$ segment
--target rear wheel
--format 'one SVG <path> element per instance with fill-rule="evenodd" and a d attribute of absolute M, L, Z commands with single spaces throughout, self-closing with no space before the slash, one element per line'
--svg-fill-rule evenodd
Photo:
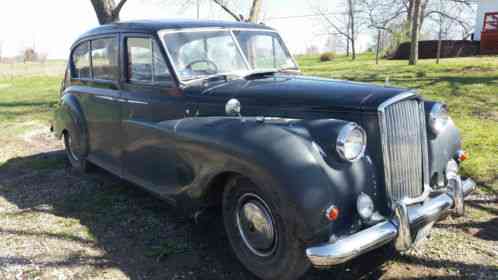
<path fill-rule="evenodd" d="M 64 141 L 66 154 L 69 161 L 72 167 L 77 171 L 85 173 L 89 171 L 89 164 L 85 156 L 82 155 L 79 142 L 74 138 L 70 132 L 66 131 L 64 134 Z"/>
<path fill-rule="evenodd" d="M 274 193 L 265 192 L 245 177 L 237 177 L 231 180 L 225 190 L 223 200 L 223 212 L 225 228 L 232 247 L 236 255 L 248 270 L 262 279 L 297 279 L 305 273 L 311 265 L 305 255 L 305 250 L 303 244 L 296 236 L 296 226 L 294 220 L 285 218 L 285 207 L 280 207 Z"/>

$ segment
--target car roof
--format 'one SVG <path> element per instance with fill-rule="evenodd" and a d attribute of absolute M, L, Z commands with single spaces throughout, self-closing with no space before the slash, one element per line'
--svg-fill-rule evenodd
<path fill-rule="evenodd" d="M 155 33 L 160 30 L 171 29 L 211 28 L 244 28 L 268 30 L 273 30 L 272 28 L 265 25 L 245 22 L 229 21 L 201 20 L 194 20 L 188 19 L 184 20 L 178 19 L 173 20 L 139 20 L 118 22 L 99 26 L 88 31 L 80 36 L 77 41 L 78 41 L 87 37 L 111 33 L 124 32 L 137 32 L 150 34 Z"/>

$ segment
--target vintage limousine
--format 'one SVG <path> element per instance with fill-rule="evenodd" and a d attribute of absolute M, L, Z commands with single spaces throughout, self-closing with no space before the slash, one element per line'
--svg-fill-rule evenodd
<path fill-rule="evenodd" d="M 73 45 L 53 125 L 53 132 L 64 141 L 69 161 L 75 169 L 85 171 L 91 163 L 146 189 L 191 214 L 214 205 L 221 205 L 227 236 L 237 257 L 253 273 L 263 279 L 295 279 L 304 274 L 311 265 L 325 267 L 340 264 L 381 246 L 392 244 L 398 250 L 406 250 L 426 236 L 435 222 L 449 209 L 461 215 L 464 211 L 464 197 L 474 189 L 476 183 L 459 175 L 459 163 L 465 159 L 458 131 L 443 104 L 425 100 L 412 90 L 399 88 L 303 76 L 278 33 L 270 27 L 246 23 L 207 21 L 133 21 L 100 26 L 81 36 Z"/>

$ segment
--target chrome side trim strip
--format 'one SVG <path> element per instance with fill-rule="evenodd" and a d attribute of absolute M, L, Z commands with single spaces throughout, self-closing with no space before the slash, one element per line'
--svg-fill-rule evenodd
<path fill-rule="evenodd" d="M 114 97 L 99 95 L 94 95 L 95 99 L 96 98 L 107 100 L 114 101 L 115 99 Z"/>
<path fill-rule="evenodd" d="M 146 105 L 150 103 L 142 101 L 128 99 L 127 101 L 128 103 L 137 104 L 141 104 Z"/>

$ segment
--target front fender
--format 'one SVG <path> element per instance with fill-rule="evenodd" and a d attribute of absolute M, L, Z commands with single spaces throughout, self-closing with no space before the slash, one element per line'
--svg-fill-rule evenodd
<path fill-rule="evenodd" d="M 456 156 L 457 152 L 461 149 L 461 138 L 459 130 L 451 119 L 450 120 L 447 125 L 440 133 L 436 135 L 431 131 L 429 127 L 427 132 L 428 136 L 429 167 L 431 178 L 435 176 L 443 176 L 447 165 L 448 161 Z M 426 112 L 429 112 L 435 102 L 429 102 L 425 101 L 425 108 Z M 429 124 L 428 119 L 426 124 Z"/>
<path fill-rule="evenodd" d="M 175 137 L 175 149 L 181 161 L 189 165 L 196 175 L 194 180 L 184 188 L 192 197 L 198 199 L 208 192 L 210 178 L 219 173 L 228 171 L 239 173 L 248 177 L 260 186 L 277 193 L 283 206 L 300 227 L 299 235 L 303 240 L 311 242 L 322 241 L 334 232 L 344 231 L 353 224 L 356 195 L 362 191 L 372 193 L 372 185 L 374 181 L 372 164 L 368 157 L 353 163 L 339 161 L 333 154 L 332 148 L 338 131 L 346 122 L 338 120 L 317 120 L 311 121 L 280 119 L 261 120 L 256 118 L 247 118 L 207 117 L 205 118 L 190 118 L 159 123 L 158 128 L 169 135 Z M 333 204 L 343 213 L 339 219 L 332 223 L 325 218 L 325 210 Z M 324 133 L 329 131 L 329 137 Z"/>

